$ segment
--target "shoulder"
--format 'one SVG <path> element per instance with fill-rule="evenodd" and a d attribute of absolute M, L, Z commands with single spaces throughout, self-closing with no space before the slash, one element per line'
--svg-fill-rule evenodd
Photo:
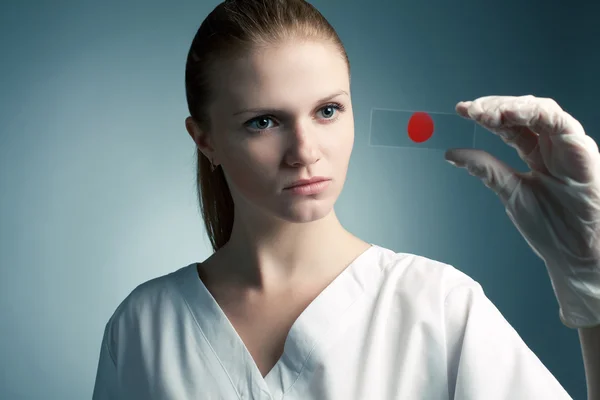
<path fill-rule="evenodd" d="M 380 285 L 378 296 L 382 297 L 393 298 L 394 311 L 399 310 L 405 325 L 417 324 L 430 327 L 430 332 L 439 332 L 439 340 L 446 342 L 446 349 L 459 348 L 465 333 L 469 326 L 476 331 L 480 326 L 493 327 L 497 331 L 508 331 L 510 335 L 514 335 L 514 331 L 506 321 L 495 306 L 487 297 L 481 285 L 465 273 L 449 264 L 422 256 L 405 253 L 399 253 L 383 248 L 378 248 L 379 264 L 384 276 Z"/>
<path fill-rule="evenodd" d="M 140 284 L 136 287 L 123 299 L 107 322 L 106 331 L 110 337 L 115 338 L 120 333 L 136 331 L 145 324 L 153 322 L 165 315 L 169 315 L 172 310 L 180 306 L 182 300 L 178 290 L 179 281 L 184 278 L 184 274 L 189 273 L 191 269 L 195 269 L 195 264 L 191 264 L 173 272 L 151 279 Z"/>
<path fill-rule="evenodd" d="M 166 301 L 170 301 L 176 292 L 177 281 L 184 269 L 192 267 L 191 265 L 176 271 L 151 279 L 140 284 L 131 291 L 125 298 L 116 310 L 113 318 L 127 312 L 141 312 L 148 308 L 153 308 L 160 305 Z"/>
<path fill-rule="evenodd" d="M 459 335 L 465 328 L 469 320 L 473 323 L 479 320 L 484 320 L 490 316 L 499 317 L 497 310 L 485 294 L 480 284 L 465 273 L 447 263 L 426 257 L 408 253 L 401 253 L 385 248 L 377 248 L 377 264 L 381 272 L 382 276 L 374 294 L 377 298 L 392 299 L 391 302 L 384 302 L 386 308 L 395 312 L 400 311 L 404 316 L 406 324 L 428 324 L 440 331 L 453 332 Z M 478 312 L 473 315 L 473 310 Z"/>
<path fill-rule="evenodd" d="M 409 253 L 403 253 L 379 246 L 375 246 L 377 255 L 376 263 L 384 277 L 383 284 L 394 288 L 398 291 L 416 296 L 420 294 L 432 296 L 445 300 L 448 295 L 460 289 L 465 289 L 481 290 L 481 285 L 465 273 L 450 264 L 423 256 Z"/>

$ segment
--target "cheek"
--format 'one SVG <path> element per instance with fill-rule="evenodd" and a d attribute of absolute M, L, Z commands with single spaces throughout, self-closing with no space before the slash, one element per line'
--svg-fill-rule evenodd
<path fill-rule="evenodd" d="M 225 167 L 230 183 L 234 185 L 240 193 L 246 197 L 253 198 L 257 198 L 272 190 L 271 185 L 274 178 L 272 175 L 277 172 L 277 167 L 278 163 L 273 154 L 265 152 L 254 152 L 250 149 L 233 149 L 227 153 L 233 155 L 225 161 Z"/>
<path fill-rule="evenodd" d="M 336 135 L 331 135 L 327 143 L 327 151 L 330 156 L 330 158 L 337 168 L 345 168 L 348 164 L 353 149 L 354 141 L 354 126 L 350 122 L 339 127 Z"/>

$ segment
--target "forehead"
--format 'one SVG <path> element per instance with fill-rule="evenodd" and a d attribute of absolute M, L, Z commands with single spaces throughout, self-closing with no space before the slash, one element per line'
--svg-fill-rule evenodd
<path fill-rule="evenodd" d="M 349 92 L 349 79 L 347 66 L 338 49 L 331 44 L 316 42 L 295 42 L 288 44 L 257 50 L 243 57 L 228 63 L 221 69 L 216 83 L 217 103 L 226 103 L 230 106 L 243 107 L 269 106 L 290 107 L 303 102 L 312 102 L 341 89 Z"/>

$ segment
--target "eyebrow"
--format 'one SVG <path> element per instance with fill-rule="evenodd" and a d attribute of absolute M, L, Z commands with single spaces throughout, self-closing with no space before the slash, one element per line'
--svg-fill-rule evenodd
<path fill-rule="evenodd" d="M 253 108 L 249 109 L 243 109 L 234 113 L 233 116 L 245 113 L 254 112 L 259 113 L 257 112 L 264 113 L 276 113 L 283 112 L 283 110 L 276 109 L 260 108 Z M 329 101 L 336 97 L 343 95 L 348 95 L 347 91 L 342 90 L 327 96 L 317 101 L 317 104 Z"/>

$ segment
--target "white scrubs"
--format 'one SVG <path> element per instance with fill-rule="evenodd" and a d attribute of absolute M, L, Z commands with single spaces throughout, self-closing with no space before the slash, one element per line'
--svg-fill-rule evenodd
<path fill-rule="evenodd" d="M 377 400 L 400 399 L 528 399 L 567 399 L 571 398 L 489 300 L 478 283 L 452 266 L 415 255 L 395 252 L 374 244 L 344 270 L 307 308 L 294 323 L 285 342 L 284 354 L 264 379 L 245 346 L 225 315 L 198 276 L 195 263 L 140 285 L 122 302 L 106 325 L 93 395 L 93 400 L 114 399 L 140 400 L 161 399 L 200 399 Z"/>

